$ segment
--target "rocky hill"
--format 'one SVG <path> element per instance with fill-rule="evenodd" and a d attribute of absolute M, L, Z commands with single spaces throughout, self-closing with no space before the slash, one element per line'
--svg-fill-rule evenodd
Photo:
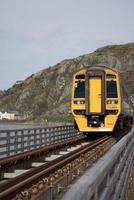
<path fill-rule="evenodd" d="M 56 121 L 54 122 L 63 121 L 71 121 L 71 116 L 69 113 L 70 105 L 71 83 L 73 73 L 78 70 L 78 69 L 92 64 L 96 64 L 100 63 L 111 67 L 116 69 L 123 73 L 127 84 L 130 90 L 131 95 L 134 97 L 134 43 L 130 43 L 123 45 L 112 45 L 104 47 L 98 49 L 94 52 L 89 54 L 83 55 L 73 59 L 67 59 L 55 65 L 30 76 L 24 82 L 14 85 L 6 91 L 0 93 L 0 110 L 16 110 L 20 113 L 29 115 L 29 119 L 34 119 L 38 121 Z"/>

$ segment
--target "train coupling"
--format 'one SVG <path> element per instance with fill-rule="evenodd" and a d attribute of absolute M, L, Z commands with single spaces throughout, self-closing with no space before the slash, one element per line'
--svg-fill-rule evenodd
<path fill-rule="evenodd" d="M 94 116 L 90 116 L 88 120 L 88 125 L 94 127 L 92 126 L 99 127 L 100 127 L 102 123 L 102 121 L 100 117 L 101 116 L 92 115 Z"/>

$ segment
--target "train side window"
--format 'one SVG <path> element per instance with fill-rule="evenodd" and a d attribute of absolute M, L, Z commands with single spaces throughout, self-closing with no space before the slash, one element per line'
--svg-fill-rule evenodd
<path fill-rule="evenodd" d="M 117 98 L 118 97 L 117 94 L 117 88 L 116 81 L 112 80 L 108 81 L 107 82 L 107 98 Z"/>
<path fill-rule="evenodd" d="M 79 81 L 75 83 L 75 89 L 74 94 L 74 98 L 85 98 L 85 81 Z"/>

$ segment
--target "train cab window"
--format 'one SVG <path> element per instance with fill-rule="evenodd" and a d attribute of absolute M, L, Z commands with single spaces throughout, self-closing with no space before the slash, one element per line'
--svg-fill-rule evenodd
<path fill-rule="evenodd" d="M 85 81 L 80 81 L 80 80 L 76 82 L 75 85 L 74 98 L 85 98 Z"/>
<path fill-rule="evenodd" d="M 107 98 L 117 98 L 117 88 L 116 81 L 112 80 L 108 81 L 106 81 L 107 83 Z"/>

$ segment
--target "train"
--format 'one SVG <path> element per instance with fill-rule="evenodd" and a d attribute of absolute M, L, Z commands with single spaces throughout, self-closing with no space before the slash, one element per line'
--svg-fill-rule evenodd
<path fill-rule="evenodd" d="M 74 119 L 75 129 L 84 133 L 84 134 L 88 134 L 98 132 L 113 132 L 117 128 L 122 129 L 128 126 L 131 127 L 133 123 L 133 104 L 126 88 L 125 82 L 122 78 L 121 73 L 109 67 L 100 64 L 88 66 L 78 70 L 73 76 L 72 86 L 71 107 L 71 112 Z"/>

